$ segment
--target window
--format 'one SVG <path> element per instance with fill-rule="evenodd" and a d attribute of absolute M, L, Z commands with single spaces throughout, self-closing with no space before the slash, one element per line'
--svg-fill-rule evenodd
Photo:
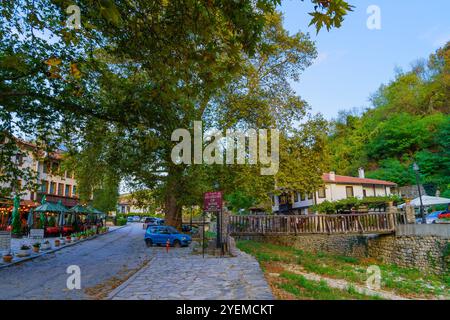
<path fill-rule="evenodd" d="M 50 192 L 48 193 L 52 194 L 56 194 L 57 190 L 56 189 L 56 182 L 51 182 L 50 185 Z"/>
<path fill-rule="evenodd" d="M 321 198 L 326 198 L 326 192 L 325 187 L 320 187 L 318 190 L 318 197 Z"/>
<path fill-rule="evenodd" d="M 50 171 L 51 167 L 51 163 L 47 161 L 45 161 L 43 167 L 43 173 L 44 173 L 48 174 Z"/>
<path fill-rule="evenodd" d="M 299 202 L 299 194 L 297 191 L 295 194 L 295 202 Z"/>
<path fill-rule="evenodd" d="M 72 195 L 75 196 L 77 195 L 77 188 L 74 184 L 73 189 Z"/>
<path fill-rule="evenodd" d="M 57 162 L 53 162 L 52 165 L 52 174 L 55 175 L 58 173 L 59 169 L 59 164 Z"/>
<path fill-rule="evenodd" d="M 367 197 L 367 192 L 364 188 L 363 191 L 363 197 Z"/>
<path fill-rule="evenodd" d="M 71 197 L 71 185 L 66 185 L 65 188 L 65 196 L 67 197 Z"/>
<path fill-rule="evenodd" d="M 44 180 L 42 180 L 41 185 L 41 192 L 44 193 L 48 193 L 48 185 L 49 187 L 48 181 Z"/>
<path fill-rule="evenodd" d="M 312 200 L 313 198 L 313 193 L 309 193 L 308 195 L 308 199 Z"/>
<path fill-rule="evenodd" d="M 58 194 L 59 196 L 63 196 L 64 194 L 64 184 L 60 183 L 58 185 Z"/>
<path fill-rule="evenodd" d="M 16 161 L 18 165 L 18 166 L 22 166 L 24 162 L 24 158 L 23 154 L 19 153 L 17 153 L 16 156 Z"/>
<path fill-rule="evenodd" d="M 353 187 L 351 186 L 346 186 L 346 194 L 347 198 L 353 197 L 354 195 L 353 191 Z"/>
<path fill-rule="evenodd" d="M 301 201 L 305 201 L 306 200 L 306 196 L 303 192 L 301 195 Z"/>

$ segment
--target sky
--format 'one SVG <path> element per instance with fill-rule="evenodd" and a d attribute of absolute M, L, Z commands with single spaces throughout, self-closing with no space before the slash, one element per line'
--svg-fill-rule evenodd
<path fill-rule="evenodd" d="M 341 28 L 327 31 L 324 27 L 317 36 L 314 26 L 308 27 L 310 15 L 306 14 L 314 9 L 309 1 L 291 0 L 283 0 L 280 9 L 284 15 L 284 27 L 292 34 L 299 32 L 309 33 L 317 48 L 318 56 L 313 65 L 306 69 L 298 82 L 291 84 L 297 93 L 308 102 L 314 113 L 321 112 L 328 120 L 336 117 L 339 110 L 370 107 L 369 97 L 383 84 L 389 83 L 395 76 L 396 67 L 407 71 L 413 62 L 427 57 L 450 40 L 450 0 L 346 0 L 355 6 L 354 11 L 347 15 Z M 370 15 L 366 12 L 370 5 L 377 5 L 380 10 L 381 30 L 371 30 L 366 26 Z"/>

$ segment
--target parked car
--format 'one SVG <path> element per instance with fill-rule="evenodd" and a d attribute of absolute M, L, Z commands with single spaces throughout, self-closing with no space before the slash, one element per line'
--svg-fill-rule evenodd
<path fill-rule="evenodd" d="M 426 223 L 429 224 L 436 223 L 436 219 L 437 221 L 439 218 L 438 216 L 446 211 L 436 211 L 431 213 L 430 213 L 425 217 L 426 219 Z M 416 223 L 422 223 L 422 218 L 420 217 L 416 219 Z"/>
<path fill-rule="evenodd" d="M 185 232 L 189 232 L 193 234 L 197 233 L 198 230 L 199 229 L 193 226 L 192 228 L 190 225 L 186 224 L 184 225 L 182 225 L 182 231 Z"/>
<path fill-rule="evenodd" d="M 133 216 L 133 220 L 131 221 L 135 222 L 139 222 L 140 221 L 140 217 L 138 216 Z"/>
<path fill-rule="evenodd" d="M 127 222 L 133 222 L 133 217 L 128 217 L 127 220 Z"/>
<path fill-rule="evenodd" d="M 146 229 L 147 229 L 148 226 L 153 225 L 159 225 L 156 222 L 156 218 L 152 217 L 146 217 L 144 221 L 143 222 L 143 228 Z"/>
<path fill-rule="evenodd" d="M 146 244 L 149 248 L 155 244 L 158 245 L 166 245 L 167 241 L 169 241 L 170 246 L 179 247 L 184 246 L 188 246 L 192 240 L 190 236 L 179 232 L 174 227 L 168 226 L 149 226 L 146 231 L 144 238 Z"/>
<path fill-rule="evenodd" d="M 146 219 L 150 218 L 148 217 L 142 217 L 140 220 L 140 222 L 144 223 Z"/>

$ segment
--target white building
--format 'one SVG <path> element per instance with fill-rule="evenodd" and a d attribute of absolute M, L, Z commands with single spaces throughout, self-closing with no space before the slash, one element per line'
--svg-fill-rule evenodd
<path fill-rule="evenodd" d="M 126 194 L 121 194 L 119 197 L 119 201 L 117 205 L 117 213 L 121 214 L 136 213 L 147 213 L 148 209 L 136 206 L 134 201 L 131 196 L 131 193 L 124 193 Z"/>
<path fill-rule="evenodd" d="M 359 168 L 359 177 L 343 176 L 337 175 L 333 172 L 323 174 L 322 178 L 324 185 L 315 192 L 308 194 L 301 194 L 297 192 L 288 194 L 286 193 L 279 196 L 272 196 L 272 212 L 279 213 L 284 213 L 288 212 L 296 214 L 309 214 L 308 208 L 315 204 L 319 204 L 326 200 L 330 202 L 353 197 L 361 199 L 365 197 L 382 196 L 388 196 L 395 193 L 396 184 L 389 181 L 365 178 L 364 173 L 364 169 Z"/>

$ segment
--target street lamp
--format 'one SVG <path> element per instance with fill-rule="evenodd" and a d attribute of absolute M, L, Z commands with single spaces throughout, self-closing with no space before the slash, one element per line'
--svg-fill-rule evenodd
<path fill-rule="evenodd" d="M 413 165 L 413 169 L 415 172 L 416 177 L 416 181 L 418 189 L 420 202 L 420 211 L 422 218 L 422 223 L 425 224 L 426 224 L 426 219 L 424 210 L 423 206 L 422 197 L 420 186 L 419 175 L 419 171 L 420 169 L 416 162 L 414 162 Z"/>

